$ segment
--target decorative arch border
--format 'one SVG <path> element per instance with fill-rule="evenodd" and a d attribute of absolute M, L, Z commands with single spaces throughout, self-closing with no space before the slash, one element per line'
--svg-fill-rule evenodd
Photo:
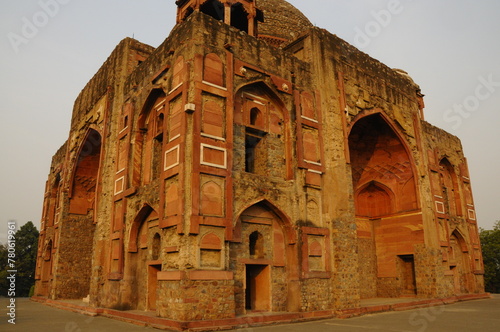
<path fill-rule="evenodd" d="M 451 232 L 450 239 L 451 237 L 451 236 L 455 236 L 457 239 L 463 253 L 469 253 L 469 249 L 467 245 L 467 241 L 466 241 L 462 231 L 461 231 L 459 227 L 457 227 Z"/>
<path fill-rule="evenodd" d="M 246 82 L 242 84 L 235 89 L 235 101 L 238 100 L 239 95 L 245 92 L 245 90 L 249 90 L 253 88 L 259 89 L 263 91 L 268 98 L 279 107 L 282 112 L 284 117 L 284 121 L 289 121 L 290 117 L 289 112 L 285 104 L 282 99 L 279 95 L 279 91 L 273 87 L 273 86 L 270 82 L 261 79 L 257 79 L 253 81 Z"/>
<path fill-rule="evenodd" d="M 278 222 L 282 228 L 286 237 L 286 241 L 288 245 L 293 245 L 297 243 L 297 235 L 293 225 L 290 217 L 279 208 L 278 208 L 276 204 L 265 198 L 260 199 L 256 200 L 251 203 L 244 206 L 238 213 L 234 223 L 233 230 L 233 242 L 239 242 L 241 239 L 241 231 L 242 223 L 240 218 L 244 211 L 253 206 L 259 204 L 263 204 L 273 212 L 278 218 Z"/>
<path fill-rule="evenodd" d="M 148 216 L 153 213 L 157 216 L 159 215 L 154 208 L 148 203 L 144 203 L 142 207 L 136 215 L 133 221 L 129 232 L 128 243 L 128 252 L 133 253 L 138 252 L 138 248 L 137 239 L 140 227 Z"/>
<path fill-rule="evenodd" d="M 293 149 L 292 138 L 293 136 L 292 131 L 293 129 L 291 125 L 291 115 L 283 100 L 280 96 L 280 92 L 274 88 L 271 79 L 269 81 L 258 79 L 238 86 L 235 90 L 234 97 L 233 123 L 236 123 L 235 119 L 237 119 L 236 112 L 242 108 L 242 95 L 253 88 L 262 91 L 263 95 L 269 98 L 269 101 L 277 106 L 283 117 L 283 130 L 285 149 L 285 159 L 286 163 L 285 170 L 285 175 L 287 179 L 292 179 L 294 175 L 293 174 L 292 163 Z M 244 124 L 243 117 L 241 123 Z"/>
<path fill-rule="evenodd" d="M 162 94 L 166 97 L 167 95 L 163 88 L 158 87 L 154 87 L 149 90 L 140 110 L 139 115 L 137 121 L 137 126 L 139 130 L 143 128 L 145 128 L 145 123 L 152 109 L 154 101 Z"/>
<path fill-rule="evenodd" d="M 449 154 L 444 154 L 438 159 L 439 173 L 443 172 L 440 169 L 441 164 L 445 166 L 451 178 L 452 183 L 453 187 L 453 193 L 452 198 L 448 197 L 448 200 L 453 200 L 455 208 L 455 213 L 458 217 L 463 215 L 464 208 L 462 205 L 462 190 L 460 182 L 461 182 L 459 176 L 460 172 L 457 168 L 456 164 L 451 162 Z"/>
<path fill-rule="evenodd" d="M 458 176 L 458 172 L 457 172 L 455 164 L 450 161 L 450 156 L 446 154 L 443 154 L 442 156 L 438 158 L 438 165 L 441 165 L 445 160 L 445 166 L 447 161 L 447 164 L 452 168 L 450 169 L 449 169 L 452 173 L 453 176 Z"/>
<path fill-rule="evenodd" d="M 391 189 L 387 186 L 379 181 L 372 180 L 367 182 L 360 186 L 359 187 L 354 194 L 355 200 L 356 200 L 358 196 L 361 192 L 372 184 L 379 188 L 388 194 L 391 200 L 391 211 L 394 211 L 395 209 L 397 197 Z"/>

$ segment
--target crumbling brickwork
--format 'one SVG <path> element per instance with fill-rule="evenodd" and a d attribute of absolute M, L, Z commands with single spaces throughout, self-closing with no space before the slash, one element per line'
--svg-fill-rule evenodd
<path fill-rule="evenodd" d="M 424 121 L 421 90 L 404 71 L 391 69 L 326 31 L 313 27 L 305 16 L 285 1 L 200 1 L 178 0 L 178 23 L 163 44 L 156 49 L 129 38 L 122 41 L 77 98 L 73 112 L 70 137 L 53 159 L 46 189 L 37 267 L 36 294 L 56 299 L 90 297 L 90 306 L 155 311 L 158 316 L 178 321 L 218 320 L 259 312 L 294 312 L 337 311 L 358 308 L 362 299 L 377 297 L 418 297 L 433 298 L 483 292 L 483 270 L 472 191 L 465 158 L 458 139 Z"/>

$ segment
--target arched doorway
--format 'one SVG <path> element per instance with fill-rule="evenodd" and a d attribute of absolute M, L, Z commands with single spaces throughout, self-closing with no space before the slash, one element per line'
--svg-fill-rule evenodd
<path fill-rule="evenodd" d="M 359 270 L 361 282 L 361 298 L 386 297 L 398 297 L 404 295 L 417 295 L 414 256 L 414 244 L 423 243 L 423 232 L 417 232 L 422 228 L 421 216 L 415 213 L 419 210 L 412 159 L 405 142 L 382 113 L 377 113 L 360 118 L 352 125 L 349 137 L 349 147 L 351 162 L 358 240 Z"/>
<path fill-rule="evenodd" d="M 230 262 L 232 270 L 235 271 L 235 292 L 236 314 L 240 315 L 253 312 L 275 312 L 286 311 L 295 305 L 293 298 L 289 293 L 291 291 L 289 280 L 297 266 L 289 264 L 295 246 L 290 245 L 290 236 L 286 224 L 288 223 L 272 205 L 265 200 L 249 207 L 242 212 L 235 227 L 236 231 L 240 236 L 240 242 L 230 244 Z"/>
<path fill-rule="evenodd" d="M 133 309 L 142 310 L 156 310 L 157 294 L 157 273 L 162 270 L 162 232 L 158 226 L 158 214 L 150 205 L 145 204 L 138 213 L 131 225 L 129 233 L 127 259 L 125 263 L 125 274 L 124 279 L 129 285 L 126 289 L 130 292 L 121 298 L 125 301 L 129 301 L 128 306 Z"/>
<path fill-rule="evenodd" d="M 455 295 L 471 293 L 474 287 L 471 278 L 471 261 L 467 245 L 463 237 L 458 230 L 455 230 L 450 237 L 450 243 L 448 255 L 449 263 L 453 278 L 454 291 Z"/>

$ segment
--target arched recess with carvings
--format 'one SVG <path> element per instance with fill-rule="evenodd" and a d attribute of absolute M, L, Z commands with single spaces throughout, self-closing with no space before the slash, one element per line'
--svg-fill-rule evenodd
<path fill-rule="evenodd" d="M 359 188 L 355 194 L 356 210 L 356 215 L 371 218 L 378 218 L 392 214 L 395 210 L 395 196 L 391 189 L 377 181 L 370 181 Z"/>
<path fill-rule="evenodd" d="M 264 176 L 287 179 L 291 178 L 291 160 L 290 129 L 289 113 L 283 102 L 277 93 L 264 82 L 256 82 L 244 86 L 239 89 L 235 96 L 234 119 L 234 142 L 240 142 L 241 146 L 235 146 L 235 150 L 244 151 L 244 154 L 235 154 L 233 166 L 234 170 Z"/>
<path fill-rule="evenodd" d="M 459 189 L 458 180 L 455 170 L 448 158 L 445 157 L 440 160 L 439 167 L 441 181 L 441 185 L 442 197 L 445 208 L 445 211 L 449 218 L 453 218 L 462 215 L 462 203 Z"/>
<path fill-rule="evenodd" d="M 415 164 L 408 143 L 396 125 L 381 111 L 371 111 L 359 116 L 350 124 L 349 143 L 349 150 L 353 189 L 355 193 L 355 210 L 358 236 L 359 270 L 362 279 L 361 292 L 362 298 L 379 297 L 393 297 L 402 296 L 402 290 L 412 289 L 415 293 L 419 290 L 414 285 L 416 278 L 415 273 L 414 246 L 424 242 L 416 178 Z"/>
<path fill-rule="evenodd" d="M 134 170 L 133 179 L 134 185 L 147 184 L 154 180 L 159 178 L 162 166 L 162 152 L 164 135 L 165 123 L 168 118 L 168 112 L 166 109 L 166 93 L 161 89 L 154 89 L 149 93 L 138 117 L 134 148 L 136 152 L 132 154 L 134 159 L 133 165 L 141 165 L 141 171 Z"/>
<path fill-rule="evenodd" d="M 237 314 L 243 314 L 258 311 L 270 312 L 291 311 L 298 310 L 299 304 L 295 297 L 290 295 L 295 291 L 299 291 L 291 281 L 299 275 L 298 255 L 296 242 L 297 236 L 288 216 L 268 200 L 261 200 L 244 208 L 239 215 L 234 226 L 234 232 L 229 254 L 230 266 L 234 267 L 234 278 L 236 282 L 235 292 L 236 310 Z"/>

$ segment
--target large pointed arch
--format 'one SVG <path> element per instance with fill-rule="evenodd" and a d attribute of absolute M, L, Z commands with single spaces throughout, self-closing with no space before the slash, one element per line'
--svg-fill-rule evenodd
<path fill-rule="evenodd" d="M 378 116 L 383 119 L 384 122 L 391 128 L 394 133 L 399 139 L 403 145 L 410 158 L 413 160 L 412 154 L 411 153 L 411 149 L 408 143 L 403 135 L 400 130 L 401 127 L 394 122 L 382 109 L 376 108 L 375 109 L 367 110 L 361 112 L 356 115 L 348 125 L 348 136 L 350 136 L 354 127 L 362 120 L 368 117 L 374 116 Z"/>
<path fill-rule="evenodd" d="M 75 158 L 71 173 L 70 183 L 68 197 L 72 198 L 74 193 L 75 179 L 77 172 L 82 160 L 89 156 L 99 155 L 99 158 L 97 158 L 97 165 L 95 170 L 93 171 L 98 171 L 100 163 L 100 157 L 102 142 L 102 135 L 100 131 L 97 127 L 92 126 L 88 128 L 80 145 L 79 145 L 77 154 Z M 97 178 L 98 172 L 96 172 L 96 176 Z M 94 164 L 95 167 L 95 161 Z"/>
<path fill-rule="evenodd" d="M 412 150 L 408 142 L 404 136 L 401 132 L 401 127 L 386 114 L 383 110 L 376 108 L 377 109 L 367 110 L 363 111 L 356 115 L 348 125 L 348 137 L 352 136 L 351 135 L 352 131 L 359 122 L 369 117 L 373 116 L 377 116 L 381 118 L 384 122 L 392 131 L 397 137 L 405 150 L 408 157 L 410 161 L 410 165 L 412 169 L 413 174 L 417 174 L 417 169 L 414 157 L 413 158 Z M 349 155 L 348 162 L 352 161 L 350 152 Z M 418 198 L 418 206 L 420 206 L 420 201 Z M 418 197 L 418 187 L 417 190 L 417 199 Z"/>
<path fill-rule="evenodd" d="M 354 191 L 357 191 L 362 185 L 371 181 L 376 181 L 386 186 L 394 193 L 397 204 L 395 212 L 420 209 L 420 201 L 418 189 L 416 184 L 417 172 L 415 162 L 408 143 L 394 122 L 383 112 L 379 110 L 373 110 L 357 116 L 350 125 L 348 138 L 350 163 L 352 171 Z M 409 186 L 408 180 L 412 180 Z"/>
<path fill-rule="evenodd" d="M 362 298 L 379 297 L 398 297 L 403 295 L 405 290 L 411 290 L 412 294 L 417 294 L 419 284 L 415 285 L 415 245 L 424 243 L 420 210 L 420 203 L 417 185 L 417 173 L 412 153 L 409 144 L 396 124 L 381 110 L 364 111 L 354 119 L 349 128 L 348 142 L 353 191 L 355 192 L 355 211 L 360 262 L 358 269 L 361 277 L 365 280 L 360 290 Z"/>

